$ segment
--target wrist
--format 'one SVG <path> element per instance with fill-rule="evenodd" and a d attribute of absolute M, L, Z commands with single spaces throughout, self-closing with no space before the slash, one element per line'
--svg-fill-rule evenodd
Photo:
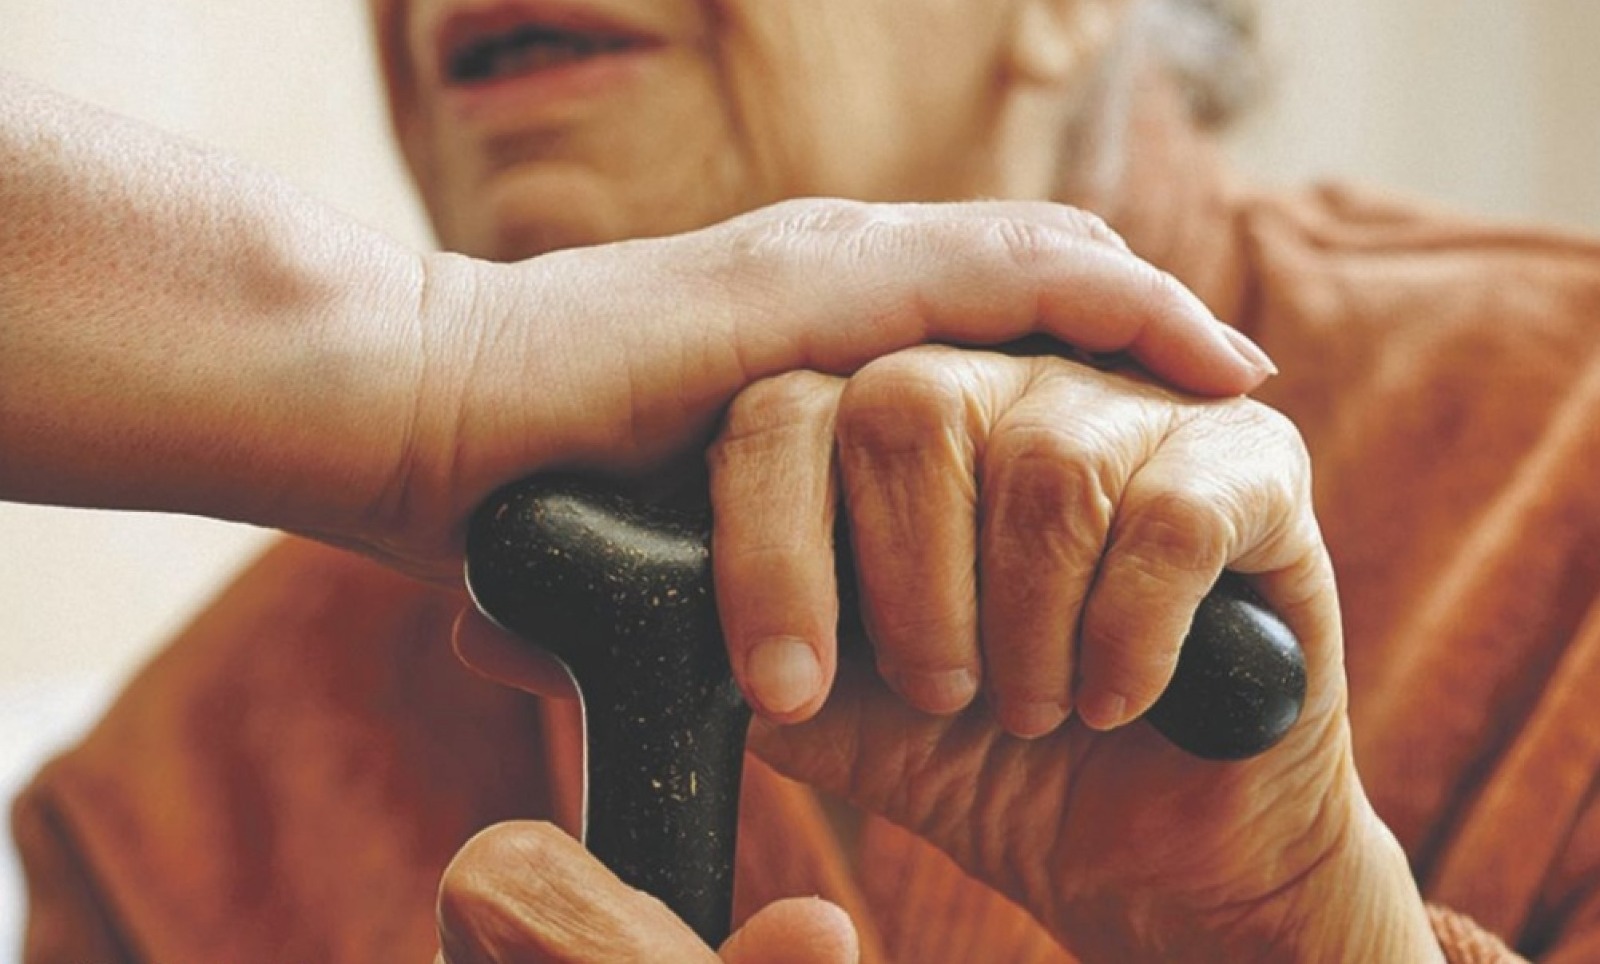
<path fill-rule="evenodd" d="M 1363 796 L 1358 797 L 1349 830 L 1333 853 L 1280 898 L 1281 908 L 1274 914 L 1280 922 L 1278 936 L 1264 950 L 1265 958 L 1334 964 L 1376 961 L 1444 962 L 1445 958 L 1435 938 L 1427 910 L 1400 844 Z"/>
<path fill-rule="evenodd" d="M 282 486 L 279 499 L 258 507 L 251 521 L 361 548 L 388 531 L 397 492 L 402 493 L 422 419 L 425 350 L 423 310 L 429 286 L 423 256 L 375 236 L 362 236 L 304 268 L 301 301 L 292 311 L 297 320 L 287 327 L 294 342 L 280 362 L 285 384 L 266 434 L 291 474 L 273 481 Z"/>
<path fill-rule="evenodd" d="M 348 279 L 322 309 L 331 322 L 321 329 L 322 347 L 308 350 L 307 364 L 340 369 L 342 393 L 327 392 L 319 424 L 324 440 L 316 454 L 334 459 L 321 472 L 304 475 L 285 520 L 271 522 L 323 540 L 343 545 L 420 576 L 450 583 L 460 576 L 419 549 L 439 515 L 437 499 L 449 491 L 452 466 L 448 457 L 460 411 L 459 365 L 450 364 L 448 347 L 473 298 L 475 262 L 455 255 L 423 254 L 398 249 L 348 266 Z"/>
<path fill-rule="evenodd" d="M 1404 852 L 1369 804 L 1352 767 L 1346 766 L 1343 774 L 1315 798 L 1317 803 L 1301 811 L 1310 821 L 1287 824 L 1279 834 L 1260 824 L 1244 837 L 1235 837 L 1225 851 L 1210 851 L 1201 859 L 1209 869 L 1183 888 L 1174 890 L 1168 874 L 1151 891 L 1119 887 L 1113 905 L 1097 900 L 1082 906 L 1057 904 L 1055 916 L 1043 918 L 1073 952 L 1086 961 L 1142 961 L 1293 962 L 1297 964 L 1363 964 L 1374 961 L 1446 964 Z"/>
<path fill-rule="evenodd" d="M 474 439 L 488 424 L 490 433 L 508 417 L 526 418 L 526 402 L 504 396 L 505 381 L 494 377 L 495 338 L 503 335 L 512 310 L 505 302 L 504 266 L 450 253 L 415 254 L 403 273 L 411 280 L 387 286 L 396 296 L 382 313 L 383 323 L 356 322 L 371 329 L 363 364 L 373 371 L 367 405 L 376 421 L 369 453 L 377 462 L 367 469 L 361 510 L 350 517 L 349 527 L 314 533 L 331 541 L 343 542 L 387 564 L 435 582 L 458 586 L 461 578 L 460 554 L 466 519 L 478 503 L 523 463 L 491 446 L 488 458 Z M 473 390 L 483 381 L 503 389 L 474 407 Z"/>

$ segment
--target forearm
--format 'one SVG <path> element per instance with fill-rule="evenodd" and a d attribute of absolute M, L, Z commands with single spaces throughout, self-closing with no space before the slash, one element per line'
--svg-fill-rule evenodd
<path fill-rule="evenodd" d="M 415 324 L 422 285 L 420 259 L 377 234 L 340 218 L 274 180 L 190 145 L 8 78 L 0 82 L 0 499 L 192 512 L 293 528 L 328 530 L 373 505 L 402 461 L 417 350 Z"/>

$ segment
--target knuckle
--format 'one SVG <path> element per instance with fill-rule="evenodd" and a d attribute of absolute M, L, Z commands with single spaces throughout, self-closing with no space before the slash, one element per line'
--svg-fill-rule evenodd
<path fill-rule="evenodd" d="M 1168 311 L 1188 301 L 1187 290 L 1177 278 L 1167 271 L 1141 260 L 1137 262 L 1138 281 L 1140 297 L 1145 301 L 1153 314 L 1159 311 Z"/>
<path fill-rule="evenodd" d="M 804 239 L 813 236 L 855 231 L 872 221 L 871 206 L 862 202 L 836 198 L 803 198 L 783 200 L 764 209 L 754 223 L 773 236 L 789 240 Z"/>
<path fill-rule="evenodd" d="M 1106 498 L 1109 485 L 1103 443 L 1086 430 L 1031 420 L 1005 423 L 990 438 L 985 464 L 991 467 L 996 481 L 1027 487 L 1032 494 L 1055 501 L 1075 501 L 1086 492 Z"/>
<path fill-rule="evenodd" d="M 825 522 L 806 520 L 797 525 L 768 525 L 744 528 L 730 537 L 720 530 L 713 535 L 713 566 L 716 572 L 719 610 L 727 626 L 749 625 L 751 621 L 770 622 L 786 609 L 777 602 L 799 592 L 815 592 L 819 561 L 831 557 L 830 528 Z M 740 644 L 754 641 L 740 638 Z"/>
<path fill-rule="evenodd" d="M 995 535 L 1002 540 L 1024 538 L 1047 549 L 1053 545 L 1069 551 L 1100 553 L 1113 508 L 1108 466 L 1096 443 L 1070 431 L 1046 424 L 1027 423 L 1004 426 L 990 439 L 985 458 L 984 490 L 991 493 Z"/>
<path fill-rule="evenodd" d="M 1067 238 L 1066 234 L 1053 226 L 1014 217 L 1004 217 L 995 222 L 990 231 L 990 238 L 1006 260 L 1017 267 L 1027 270 L 1055 261 L 1060 255 Z"/>
<path fill-rule="evenodd" d="M 812 424 L 828 417 L 835 406 L 839 390 L 839 379 L 812 371 L 798 370 L 760 380 L 746 387 L 735 397 L 726 414 L 719 445 L 792 430 L 797 426 Z"/>
<path fill-rule="evenodd" d="M 1220 509 L 1215 495 L 1198 487 L 1177 487 L 1164 490 L 1125 510 L 1121 542 L 1127 547 L 1132 564 L 1145 563 L 1158 578 L 1164 571 L 1201 572 L 1221 569 L 1233 540 L 1231 523 Z"/>
<path fill-rule="evenodd" d="M 1129 311 L 1145 318 L 1152 318 L 1184 315 L 1197 299 L 1182 282 L 1169 272 L 1135 256 L 1124 259 L 1123 264 L 1127 273 L 1122 288 Z"/>
<path fill-rule="evenodd" d="M 1262 425 L 1269 438 L 1276 443 L 1279 464 L 1290 467 L 1292 475 L 1297 479 L 1309 481 L 1312 463 L 1308 447 L 1298 427 L 1289 416 L 1278 410 L 1253 400 L 1244 400 Z"/>
<path fill-rule="evenodd" d="M 1240 431 L 1247 431 L 1259 439 L 1264 445 L 1300 456 L 1305 454 L 1305 444 L 1299 428 L 1289 416 L 1277 409 L 1251 398 L 1237 398 L 1214 407 L 1224 424 Z"/>
<path fill-rule="evenodd" d="M 1218 429 L 1227 435 L 1221 442 L 1241 505 L 1254 508 L 1253 516 L 1259 516 L 1261 510 L 1277 515 L 1298 514 L 1298 510 L 1309 510 L 1311 501 L 1312 469 L 1311 456 L 1297 425 L 1287 415 L 1251 399 L 1238 399 L 1218 408 Z"/>
<path fill-rule="evenodd" d="M 469 873 L 475 867 L 518 866 L 540 865 L 554 859 L 563 846 L 565 839 L 551 824 L 536 822 L 513 822 L 493 825 L 476 834 L 461 848 L 451 866 Z"/>
<path fill-rule="evenodd" d="M 732 219 L 725 224 L 729 270 L 739 274 L 751 274 L 752 264 L 770 263 L 781 268 L 792 263 L 797 252 L 827 251 L 842 236 L 847 237 L 862 230 L 874 221 L 871 205 L 862 202 L 830 198 L 786 199 Z"/>
<path fill-rule="evenodd" d="M 1125 248 L 1125 243 L 1121 236 L 1116 232 L 1097 214 L 1077 207 L 1063 206 L 1059 209 L 1069 230 L 1088 239 L 1120 248 Z"/>
<path fill-rule="evenodd" d="M 867 451 L 884 455 L 915 453 L 946 440 L 950 432 L 964 424 L 968 413 L 968 400 L 961 384 L 938 368 L 928 366 L 914 352 L 884 357 L 863 368 L 845 387 L 839 402 L 836 431 L 841 451 Z"/>
<path fill-rule="evenodd" d="M 446 935 L 463 933 L 487 911 L 495 906 L 494 895 L 464 861 L 464 854 L 458 854 L 447 867 L 441 879 L 436 911 L 440 930 Z"/>

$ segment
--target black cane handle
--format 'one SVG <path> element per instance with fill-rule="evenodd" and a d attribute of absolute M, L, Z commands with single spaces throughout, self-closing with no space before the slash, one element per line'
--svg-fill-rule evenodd
<path fill-rule="evenodd" d="M 467 541 L 467 583 L 480 609 L 503 627 L 542 646 L 566 662 L 584 698 L 587 761 L 585 843 L 619 878 L 660 898 L 715 948 L 728 934 L 742 754 L 749 713 L 732 678 L 715 605 L 710 560 L 710 511 L 638 502 L 588 481 L 552 476 L 523 481 L 498 492 L 474 515 Z M 1171 742 L 1197 757 L 1227 761 L 1255 756 L 1275 744 L 1298 720 L 1306 685 L 1303 655 L 1291 632 L 1238 578 L 1226 573 L 1199 607 L 1173 680 L 1146 718 Z M 843 621 L 859 624 L 853 605 L 844 607 Z"/>
<path fill-rule="evenodd" d="M 479 609 L 504 628 L 545 648 L 568 666 L 584 702 L 586 774 L 584 844 L 626 883 L 657 896 L 714 948 L 728 936 L 739 790 L 749 713 L 731 676 L 715 605 L 708 548 L 709 512 L 684 512 L 657 504 L 632 501 L 588 483 L 546 476 L 499 491 L 474 516 L 467 539 L 467 584 Z"/>

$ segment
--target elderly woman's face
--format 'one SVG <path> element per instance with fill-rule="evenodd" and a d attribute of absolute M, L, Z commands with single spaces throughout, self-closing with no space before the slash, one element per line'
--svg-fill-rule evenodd
<path fill-rule="evenodd" d="M 990 150 L 1019 35 L 1066 19 L 1060 11 L 1095 4 L 1084 0 L 374 0 L 397 129 L 444 245 L 483 257 L 514 259 L 559 247 L 688 230 L 783 197 L 828 195 L 873 199 L 935 199 L 993 192 Z M 1051 9 L 1042 19 L 1027 12 L 1030 5 Z"/>

